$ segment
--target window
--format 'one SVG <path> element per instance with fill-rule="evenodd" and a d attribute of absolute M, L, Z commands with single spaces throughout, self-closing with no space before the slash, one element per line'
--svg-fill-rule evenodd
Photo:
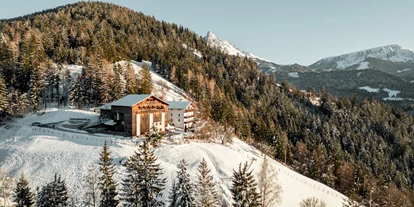
<path fill-rule="evenodd" d="M 180 116 L 180 114 L 177 115 Z"/>
<path fill-rule="evenodd" d="M 178 122 L 180 122 L 180 119 L 178 119 Z"/>
<path fill-rule="evenodd" d="M 173 114 L 170 115 L 173 116 Z"/>

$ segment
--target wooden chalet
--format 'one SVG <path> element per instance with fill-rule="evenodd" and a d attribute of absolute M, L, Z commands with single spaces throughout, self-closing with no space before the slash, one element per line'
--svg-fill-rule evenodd
<path fill-rule="evenodd" d="M 140 94 L 138 95 L 128 95 L 112 103 L 100 107 L 101 112 L 101 116 L 106 117 L 105 125 L 110 126 L 117 131 L 122 131 L 130 133 L 133 136 L 138 136 L 153 131 L 164 133 L 167 122 L 168 103 L 164 102 L 164 101 L 149 94 Z"/>

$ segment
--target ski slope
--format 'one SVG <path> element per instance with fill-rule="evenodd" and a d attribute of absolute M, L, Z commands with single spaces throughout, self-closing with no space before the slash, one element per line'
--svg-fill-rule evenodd
<path fill-rule="evenodd" d="M 133 154 L 139 141 L 123 137 L 114 137 L 110 135 L 96 135 L 67 131 L 63 131 L 58 128 L 42 128 L 29 125 L 34 121 L 43 123 L 50 122 L 64 122 L 71 118 L 83 117 L 92 120 L 97 118 L 98 114 L 88 111 L 68 109 L 48 110 L 45 115 L 30 114 L 7 125 L 0 127 L 0 163 L 1 169 L 7 170 L 11 176 L 17 178 L 21 173 L 25 173 L 33 190 L 51 181 L 55 173 L 61 174 L 68 186 L 71 195 L 81 200 L 83 195 L 83 179 L 86 175 L 88 166 L 97 164 L 100 151 L 105 140 L 109 143 L 117 170 L 116 178 L 119 182 L 124 169 L 119 162 Z M 202 159 L 206 159 L 208 166 L 211 170 L 219 192 L 223 193 L 225 202 L 231 202 L 231 195 L 230 191 L 232 171 L 242 162 L 250 162 L 255 173 L 258 173 L 264 156 L 259 151 L 238 139 L 234 139 L 234 143 L 228 146 L 214 143 L 203 143 L 195 141 L 185 144 L 167 142 L 156 148 L 155 153 L 164 171 L 164 175 L 168 181 L 167 188 L 164 192 L 164 199 L 166 199 L 172 182 L 176 177 L 177 165 L 182 158 L 189 164 L 188 169 L 194 182 L 197 166 Z M 318 182 L 314 181 L 291 170 L 287 167 L 269 158 L 269 163 L 278 173 L 278 181 L 283 189 L 281 206 L 299 206 L 300 201 L 306 198 L 314 196 L 326 202 L 328 206 L 340 207 L 345 196 L 330 188 Z"/>

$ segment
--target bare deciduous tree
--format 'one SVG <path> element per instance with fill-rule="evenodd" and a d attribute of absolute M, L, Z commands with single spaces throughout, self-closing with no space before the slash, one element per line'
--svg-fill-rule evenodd
<path fill-rule="evenodd" d="M 319 199 L 315 197 L 310 197 L 312 198 L 307 198 L 301 201 L 303 202 L 300 203 L 300 207 L 327 207 L 327 205 L 324 201 L 320 200 Z"/>
<path fill-rule="evenodd" d="M 281 203 L 281 197 L 282 189 L 279 183 L 278 182 L 278 173 L 270 166 L 269 165 L 266 154 L 265 156 L 259 174 L 258 183 L 259 191 L 261 198 L 261 206 L 264 207 L 270 207 L 275 206 L 280 203 Z"/>

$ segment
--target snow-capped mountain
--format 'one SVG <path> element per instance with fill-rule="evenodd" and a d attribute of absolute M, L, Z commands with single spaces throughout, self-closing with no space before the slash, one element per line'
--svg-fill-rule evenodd
<path fill-rule="evenodd" d="M 230 55 L 238 56 L 243 57 L 248 57 L 253 59 L 257 59 L 269 62 L 268 60 L 261 58 L 249 52 L 246 52 L 239 49 L 237 47 L 225 40 L 219 39 L 221 38 L 216 37 L 216 35 L 209 31 L 205 37 L 204 38 L 210 46 L 219 48 L 220 50 L 229 54 Z"/>
<path fill-rule="evenodd" d="M 247 57 L 252 59 L 256 63 L 259 70 L 264 73 L 269 75 L 273 75 L 277 71 L 290 71 L 288 72 L 297 71 L 308 71 L 307 67 L 296 64 L 286 65 L 282 65 L 265 59 L 257 56 L 249 52 L 241 50 L 226 40 L 220 39 L 216 35 L 209 31 L 204 38 L 207 42 L 209 46 L 213 47 L 218 48 L 222 51 L 230 55 L 242 57 Z"/>
<path fill-rule="evenodd" d="M 313 64 L 309 66 L 310 68 L 323 69 L 350 69 L 348 68 L 357 69 L 365 69 L 370 67 L 370 64 L 373 59 L 398 63 L 414 62 L 414 51 L 404 48 L 399 45 L 388 45 L 386 46 L 378 47 L 346 54 L 338 56 L 330 57 L 322 59 Z"/>

